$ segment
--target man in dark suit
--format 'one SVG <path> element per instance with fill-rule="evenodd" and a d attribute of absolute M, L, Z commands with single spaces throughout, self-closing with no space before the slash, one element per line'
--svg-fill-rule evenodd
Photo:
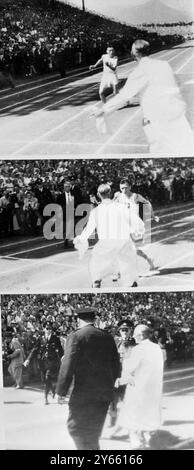
<path fill-rule="evenodd" d="M 94 325 L 96 310 L 92 308 L 79 309 L 77 313 L 79 320 L 79 328 L 68 337 L 65 353 L 60 369 L 56 391 L 59 396 L 65 397 L 73 380 L 73 387 L 69 402 L 69 415 L 67 423 L 68 430 L 74 441 L 77 449 L 82 450 L 88 449 L 99 450 L 99 440 L 103 427 L 109 405 L 113 398 L 114 385 L 115 381 L 120 375 L 120 364 L 119 357 L 113 337 L 103 330 L 98 329 Z"/>
<path fill-rule="evenodd" d="M 64 247 L 67 248 L 69 241 L 73 240 L 75 231 L 75 224 L 77 220 L 75 216 L 75 211 L 78 205 L 82 204 L 83 200 L 81 191 L 77 185 L 75 184 L 75 180 L 70 177 L 64 180 L 63 185 L 63 191 L 58 195 L 56 203 L 62 207 L 63 211 L 64 236 Z"/>

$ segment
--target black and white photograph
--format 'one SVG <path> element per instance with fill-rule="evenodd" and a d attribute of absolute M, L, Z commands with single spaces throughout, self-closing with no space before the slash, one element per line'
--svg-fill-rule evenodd
<path fill-rule="evenodd" d="M 135 293 L 32 295 L 2 295 L 1 302 L 3 361 L 5 440 L 7 449 L 77 449 L 81 450 L 92 449 L 128 449 L 193 449 L 194 441 L 194 410 L 193 406 L 194 392 L 193 376 L 194 368 L 194 292 L 162 292 L 158 293 Z"/>
<path fill-rule="evenodd" d="M 5 451 L 7 466 L 31 462 L 32 466 L 63 465 L 79 467 L 96 464 L 150 465 L 152 460 L 170 465 L 170 455 L 174 457 L 172 465 L 187 465 L 187 451 L 194 450 L 194 99 L 194 1 L 187 0 L 0 0 L 0 449 Z"/>
<path fill-rule="evenodd" d="M 164 156 L 189 156 L 193 154 L 194 140 L 194 110 L 193 106 L 194 72 L 194 30 L 193 25 L 194 15 L 193 0 L 118 0 L 82 0 L 0 0 L 1 21 L 0 56 L 0 77 L 2 86 L 0 92 L 0 134 L 1 144 L 0 155 L 9 158 L 24 156 L 71 155 L 149 154 Z"/>
<path fill-rule="evenodd" d="M 82 290 L 87 289 L 163 289 L 175 286 L 182 288 L 193 288 L 194 282 L 194 159 L 123 159 L 111 160 L 34 160 L 0 161 L 0 261 L 1 265 L 0 280 L 0 289 L 1 293 L 44 292 L 64 292 L 64 289 Z"/>

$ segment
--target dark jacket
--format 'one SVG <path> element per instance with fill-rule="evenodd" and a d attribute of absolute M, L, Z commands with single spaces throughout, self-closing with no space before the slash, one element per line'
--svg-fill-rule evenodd
<path fill-rule="evenodd" d="M 57 392 L 60 396 L 65 396 L 73 380 L 73 388 L 70 399 L 70 404 L 75 403 L 95 402 L 100 401 L 106 402 L 112 400 L 115 380 L 120 374 L 120 364 L 119 357 L 113 337 L 106 332 L 96 328 L 92 325 L 88 323 L 85 327 L 78 329 L 69 336 L 66 344 L 65 355 L 62 361 L 58 379 Z"/>
<path fill-rule="evenodd" d="M 75 187 L 71 189 L 70 193 L 74 198 L 74 210 L 75 210 L 77 206 L 83 203 L 83 199 L 82 194 L 80 190 L 76 185 Z M 61 206 L 64 212 L 64 217 L 65 219 L 66 202 L 66 198 L 64 190 L 62 193 L 58 195 L 56 202 L 58 204 Z"/>
<path fill-rule="evenodd" d="M 59 338 L 54 334 L 53 333 L 48 341 L 46 338 L 38 338 L 36 341 L 34 346 L 30 352 L 27 359 L 30 361 L 35 358 L 39 359 L 39 364 L 41 369 L 46 369 L 48 368 L 55 369 L 59 370 L 61 357 L 63 356 L 64 352 Z"/>

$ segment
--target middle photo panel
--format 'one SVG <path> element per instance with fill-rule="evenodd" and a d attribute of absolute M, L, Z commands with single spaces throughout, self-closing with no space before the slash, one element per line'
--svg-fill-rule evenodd
<path fill-rule="evenodd" d="M 122 159 L 32 160 L 1 160 L 0 165 L 0 293 L 45 293 L 83 290 L 91 292 L 91 289 L 118 290 L 163 290 L 171 288 L 192 289 L 194 281 L 194 158 L 142 159 Z"/>

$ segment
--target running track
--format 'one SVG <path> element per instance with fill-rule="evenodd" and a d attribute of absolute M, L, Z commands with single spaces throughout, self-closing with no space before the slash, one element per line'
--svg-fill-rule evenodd
<path fill-rule="evenodd" d="M 114 154 L 126 155 L 130 153 L 147 154 L 148 149 L 141 123 L 141 110 L 137 103 L 129 107 L 116 112 L 108 117 L 111 130 L 111 135 L 99 135 L 95 125 L 95 120 L 91 115 L 92 108 L 99 102 L 98 93 L 99 82 L 101 77 L 101 72 L 75 71 L 73 75 L 64 79 L 46 79 L 36 80 L 24 85 L 18 85 L 15 90 L 6 90 L 0 91 L 0 116 L 1 120 L 0 133 L 0 139 L 1 143 L 0 156 L 10 158 L 31 157 L 36 159 L 42 156 L 48 157 L 69 155 L 102 157 L 103 155 L 110 156 Z M 178 82 L 187 105 L 187 116 L 194 129 L 194 104 L 191 98 L 194 93 L 194 42 L 191 41 L 182 45 L 155 53 L 155 57 L 169 61 L 176 75 Z M 120 61 L 118 75 L 122 84 L 134 67 L 135 62 Z"/>
<path fill-rule="evenodd" d="M 65 423 L 68 411 L 67 403 L 62 407 L 56 403 L 56 399 L 50 398 L 50 406 L 44 407 L 43 392 L 39 387 L 29 386 L 21 390 L 17 390 L 9 387 L 4 389 L 4 399 L 5 405 L 3 411 L 5 433 L 4 446 L 8 449 L 60 449 L 64 450 L 75 449 L 66 428 Z M 194 410 L 193 406 L 194 394 L 194 368 L 191 362 L 176 365 L 165 371 L 163 392 L 162 409 L 163 424 L 153 444 L 153 449 L 194 449 Z M 102 434 L 101 443 L 101 449 L 109 449 L 113 450 L 120 449 L 128 449 L 128 443 L 126 439 L 112 440 L 106 438 L 108 421 L 106 423 Z"/>
<path fill-rule="evenodd" d="M 10 293 L 51 292 L 61 293 L 66 290 L 71 291 L 81 290 L 91 292 L 91 282 L 88 270 L 88 262 L 91 255 L 92 246 L 85 255 L 82 261 L 79 260 L 77 251 L 63 249 L 63 240 L 46 241 L 43 237 L 29 237 L 24 239 L 17 237 L 0 243 L 0 261 L 1 265 L 0 280 L 0 293 Z M 194 249 L 193 245 L 194 233 L 194 202 L 184 203 L 168 206 L 155 213 L 161 218 L 158 224 L 154 223 L 152 227 L 152 237 L 151 244 L 144 245 L 144 251 L 154 256 L 155 264 L 159 266 L 159 273 L 150 272 L 146 262 L 138 255 L 139 285 L 132 291 L 145 290 L 154 290 L 177 289 L 182 290 L 193 289 L 194 281 Z M 102 288 L 108 291 L 112 288 L 119 291 L 123 290 L 118 283 L 113 283 L 110 277 L 103 281 Z"/>

